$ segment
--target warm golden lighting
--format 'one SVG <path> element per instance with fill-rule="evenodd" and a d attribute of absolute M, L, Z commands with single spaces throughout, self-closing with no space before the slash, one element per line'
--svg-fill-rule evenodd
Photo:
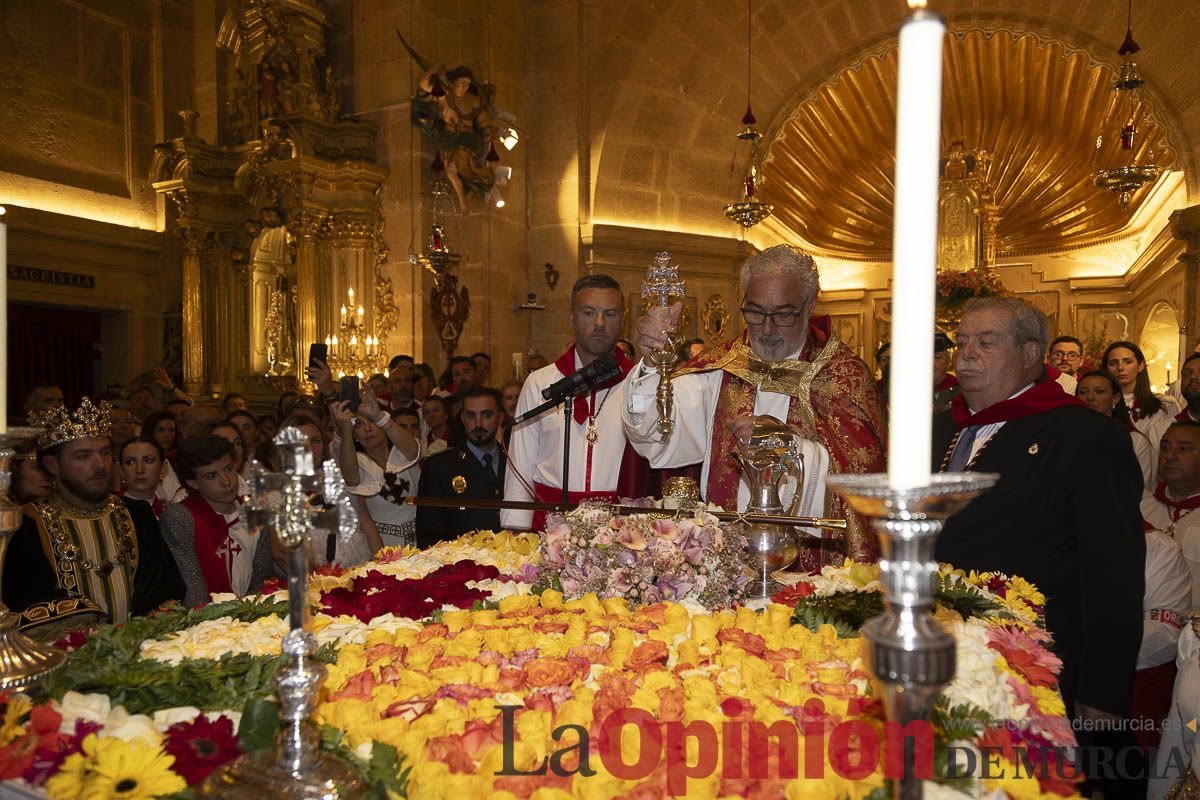
<path fill-rule="evenodd" d="M 908 5 L 909 9 L 914 11 L 919 10 L 925 9 L 927 6 L 927 0 L 908 0 Z"/>

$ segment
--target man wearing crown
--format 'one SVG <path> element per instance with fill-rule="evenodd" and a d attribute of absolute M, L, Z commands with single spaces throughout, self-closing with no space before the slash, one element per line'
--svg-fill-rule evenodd
<path fill-rule="evenodd" d="M 711 347 L 678 367 L 673 374 L 673 431 L 665 438 L 658 433 L 655 399 L 658 377 L 648 364 L 639 365 L 626 380 L 623 419 L 629 442 L 657 468 L 675 468 L 702 462 L 701 486 L 706 500 L 730 510 L 746 510 L 751 492 L 736 457 L 738 442 L 747 440 L 757 419 L 770 415 L 800 431 L 804 439 L 804 477 L 799 515 L 848 517 L 849 530 L 801 537 L 801 554 L 795 569 L 814 571 L 848 557 L 865 562 L 878 558 L 878 544 L 866 525 L 824 486 L 827 473 L 876 473 L 884 470 L 884 429 L 878 393 L 866 365 L 830 331 L 829 318 L 813 316 L 820 281 L 812 257 L 795 247 L 780 244 L 750 258 L 742 268 L 741 281 L 746 332 L 740 339 Z M 670 309 L 651 308 L 637 323 L 637 345 L 643 352 L 664 347 L 666 332 L 675 326 L 683 306 Z M 786 507 L 792 499 L 786 488 L 782 499 Z"/>
<path fill-rule="evenodd" d="M 110 423 L 107 402 L 96 407 L 85 397 L 76 412 L 54 407 L 32 416 L 30 422 L 44 429 L 38 439 L 40 462 L 53 478 L 53 490 L 45 500 L 24 505 L 22 526 L 13 536 L 4 566 L 3 601 L 19 616 L 22 629 L 39 638 L 52 640 L 97 621 L 125 622 L 130 616 L 149 612 L 163 602 L 183 597 L 183 584 L 174 561 L 161 539 L 153 513 L 146 504 L 128 503 L 110 492 L 113 464 L 109 436 Z"/>

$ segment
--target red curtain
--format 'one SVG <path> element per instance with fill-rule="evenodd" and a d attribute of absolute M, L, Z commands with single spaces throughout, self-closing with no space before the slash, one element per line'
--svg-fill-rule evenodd
<path fill-rule="evenodd" d="M 10 418 L 23 417 L 23 404 L 28 393 L 37 382 L 48 381 L 61 387 L 68 405 L 75 406 L 83 395 L 93 396 L 96 392 L 95 359 L 94 345 L 101 341 L 101 319 L 99 313 L 73 309 L 41 307 L 10 303 L 8 307 L 7 355 L 8 359 L 8 408 Z"/>

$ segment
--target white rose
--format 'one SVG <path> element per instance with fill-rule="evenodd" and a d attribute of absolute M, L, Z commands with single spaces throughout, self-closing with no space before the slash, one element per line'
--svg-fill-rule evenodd
<path fill-rule="evenodd" d="M 85 694 L 69 691 L 63 697 L 58 706 L 63 718 L 61 728 L 65 730 L 74 730 L 76 720 L 81 719 L 93 722 L 102 723 L 106 720 L 112 709 L 110 698 L 106 695 L 98 694 Z"/>
<path fill-rule="evenodd" d="M 160 733 L 149 716 L 141 714 L 129 715 L 122 706 L 117 706 L 104 722 L 104 726 L 98 734 L 101 738 L 108 737 L 116 738 L 129 742 L 137 740 L 141 740 L 153 745 L 161 742 L 162 738 Z"/>
<path fill-rule="evenodd" d="M 154 724 L 159 730 L 163 731 L 175 724 L 183 722 L 190 722 L 201 714 L 200 709 L 190 706 L 179 707 L 159 710 L 154 712 L 153 717 Z"/>

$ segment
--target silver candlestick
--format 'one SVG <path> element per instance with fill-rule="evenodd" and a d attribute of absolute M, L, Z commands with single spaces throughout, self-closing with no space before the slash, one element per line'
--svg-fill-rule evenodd
<path fill-rule="evenodd" d="M 244 756 L 213 773 L 201 787 L 200 796 L 239 800 L 261 800 L 266 797 L 293 800 L 333 800 L 362 796 L 367 788 L 361 777 L 343 761 L 321 752 L 318 727 L 311 721 L 327 671 L 324 665 L 312 659 L 317 640 L 308 629 L 309 528 L 319 527 L 334 531 L 345 542 L 356 532 L 358 521 L 336 463 L 330 459 L 323 465 L 324 481 L 320 483 L 306 438 L 297 428 L 285 428 L 274 438 L 283 471 L 277 473 L 267 472 L 254 463 L 250 475 L 251 497 L 245 508 L 249 527 L 265 536 L 278 535 L 287 552 L 289 632 L 283 640 L 282 651 L 291 660 L 277 671 L 274 681 L 280 702 L 283 728 L 279 735 L 273 757 Z M 309 499 L 316 493 L 322 492 L 326 507 L 314 507 Z"/>
<path fill-rule="evenodd" d="M 870 643 L 869 660 L 872 671 L 885 687 L 884 701 L 890 719 L 901 724 L 927 719 L 934 702 L 955 674 L 955 640 L 932 616 L 938 568 L 933 549 L 946 519 L 962 510 L 970 501 L 994 485 L 999 475 L 967 472 L 933 475 L 931 485 L 905 490 L 890 488 L 886 474 L 828 475 L 827 484 L 847 501 L 852 509 L 870 519 L 880 541 L 880 565 L 886 611 L 866 622 L 861 631 Z M 915 774 L 914 744 L 911 738 L 904 739 L 904 775 L 894 788 L 894 797 L 903 800 L 921 800 L 923 783 Z"/>
<path fill-rule="evenodd" d="M 19 616 L 13 613 L 0 600 L 0 689 L 6 690 L 24 687 L 61 668 L 66 663 L 66 654 L 58 648 L 33 640 L 18 630 Z M 10 428 L 0 435 L 0 576 L 3 572 L 4 558 L 11 538 L 21 526 L 22 513 L 19 506 L 7 494 L 12 481 L 10 466 L 15 453 L 12 447 L 32 442 L 42 432 L 41 428 Z"/>

